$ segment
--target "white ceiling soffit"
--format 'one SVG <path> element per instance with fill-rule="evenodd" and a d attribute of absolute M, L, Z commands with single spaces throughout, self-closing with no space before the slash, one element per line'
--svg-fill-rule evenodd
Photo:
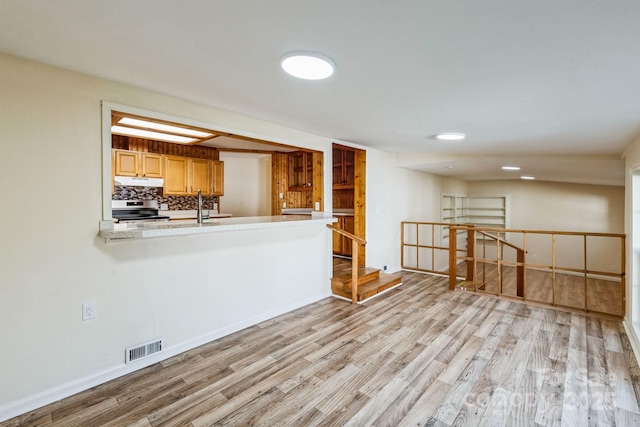
<path fill-rule="evenodd" d="M 599 178 L 598 173 L 620 178 L 620 163 L 611 162 L 640 131 L 640 1 L 632 0 L 446 1 L 437 0 L 351 1 L 247 0 L 239 1 L 159 0 L 1 0 L 0 5 L 0 51 L 259 118 L 320 135 L 391 152 L 448 156 L 525 159 L 534 155 L 567 158 L 589 156 L 594 166 L 587 172 L 555 162 L 562 170 L 541 170 L 543 180 L 574 173 L 579 181 Z M 293 78 L 283 71 L 278 62 L 285 53 L 299 50 L 314 51 L 330 57 L 336 64 L 335 73 L 327 80 L 310 81 Z M 459 132 L 468 135 L 464 141 L 442 142 L 430 137 L 440 132 Z M 494 169 L 476 167 L 476 176 L 494 177 Z M 454 173 L 463 178 L 465 172 L 461 166 Z"/>
<path fill-rule="evenodd" d="M 223 150 L 225 149 L 234 150 L 254 150 L 261 151 L 284 152 L 292 152 L 298 150 L 295 148 L 291 148 L 278 145 L 264 144 L 256 142 L 243 140 L 241 139 L 224 136 L 220 136 L 198 144 L 199 145 L 213 147 Z"/>

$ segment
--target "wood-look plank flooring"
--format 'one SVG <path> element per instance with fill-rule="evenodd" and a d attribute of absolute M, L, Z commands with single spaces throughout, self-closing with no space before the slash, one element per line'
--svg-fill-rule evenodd
<path fill-rule="evenodd" d="M 360 306 L 331 297 L 246 329 L 4 423 L 0 426 L 339 426 L 640 426 L 640 371 L 620 322 L 523 304 L 462 291 L 448 291 L 447 278 L 403 272 L 403 285 Z"/>
<path fill-rule="evenodd" d="M 556 271 L 555 278 L 555 304 L 577 309 L 593 311 L 618 316 L 623 316 L 623 306 L 622 299 L 623 287 L 620 281 L 605 280 L 594 278 L 587 278 L 587 294 L 588 298 L 585 302 L 585 295 L 584 276 L 565 274 Z M 525 299 L 550 304 L 554 301 L 554 292 L 551 272 L 531 269 L 526 270 L 526 286 Z M 477 263 L 476 275 L 478 284 L 485 283 L 485 292 L 498 294 L 499 290 L 497 270 L 497 264 Z M 515 267 L 502 266 L 502 295 L 516 297 L 516 281 L 517 275 Z M 457 268 L 457 274 L 462 277 L 466 275 L 466 263 L 460 263 Z"/>

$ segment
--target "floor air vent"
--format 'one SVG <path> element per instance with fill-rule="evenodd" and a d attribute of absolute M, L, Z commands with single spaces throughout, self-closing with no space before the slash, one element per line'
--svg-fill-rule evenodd
<path fill-rule="evenodd" d="M 163 348 L 163 337 L 149 342 L 126 348 L 126 358 L 125 363 L 129 363 L 134 361 L 151 355 L 155 353 L 160 352 Z"/>

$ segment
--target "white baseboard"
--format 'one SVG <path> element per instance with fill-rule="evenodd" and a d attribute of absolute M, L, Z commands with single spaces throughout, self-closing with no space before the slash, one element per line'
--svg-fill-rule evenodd
<path fill-rule="evenodd" d="M 638 363 L 640 366 L 640 339 L 632 323 L 629 318 L 629 316 L 625 316 L 623 322 L 623 326 L 628 337 L 635 356 Z"/>
<path fill-rule="evenodd" d="M 210 332 L 181 343 L 168 347 L 162 351 L 151 356 L 129 364 L 123 364 L 69 382 L 41 392 L 24 399 L 7 403 L 0 406 L 0 423 L 7 420 L 86 390 L 175 356 L 179 354 L 230 334 L 315 302 L 330 296 L 330 291 L 294 302 L 285 306 L 274 309 L 245 320 Z"/>

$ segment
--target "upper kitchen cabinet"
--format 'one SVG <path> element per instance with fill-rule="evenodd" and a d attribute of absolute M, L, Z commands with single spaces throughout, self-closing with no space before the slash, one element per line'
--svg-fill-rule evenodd
<path fill-rule="evenodd" d="M 308 152 L 299 151 L 288 154 L 288 187 L 289 191 L 303 191 L 312 190 L 313 184 L 313 154 Z"/>
<path fill-rule="evenodd" d="M 115 155 L 115 176 L 122 176 L 156 178 L 163 178 L 163 163 L 161 154 L 140 152 L 125 150 L 113 150 Z"/>
<path fill-rule="evenodd" d="M 183 195 L 188 193 L 188 160 L 186 157 L 174 156 L 164 156 L 165 163 L 164 190 L 164 195 Z"/>
<path fill-rule="evenodd" d="M 210 171 L 211 169 L 210 178 L 211 194 L 213 195 L 220 196 L 224 195 L 224 163 L 221 161 L 210 161 Z"/>
<path fill-rule="evenodd" d="M 200 189 L 203 195 L 210 195 L 212 189 L 210 175 L 210 160 L 204 159 L 188 158 L 188 194 L 197 195 Z"/>
<path fill-rule="evenodd" d="M 178 156 L 165 156 L 165 166 L 164 195 L 197 195 L 199 189 L 203 195 L 214 195 L 221 196 L 224 192 L 223 162 L 197 158 L 190 158 Z"/>
<path fill-rule="evenodd" d="M 340 146 L 334 145 L 332 152 L 333 160 L 333 170 L 332 177 L 333 189 L 353 189 L 355 180 L 355 150 Z"/>

